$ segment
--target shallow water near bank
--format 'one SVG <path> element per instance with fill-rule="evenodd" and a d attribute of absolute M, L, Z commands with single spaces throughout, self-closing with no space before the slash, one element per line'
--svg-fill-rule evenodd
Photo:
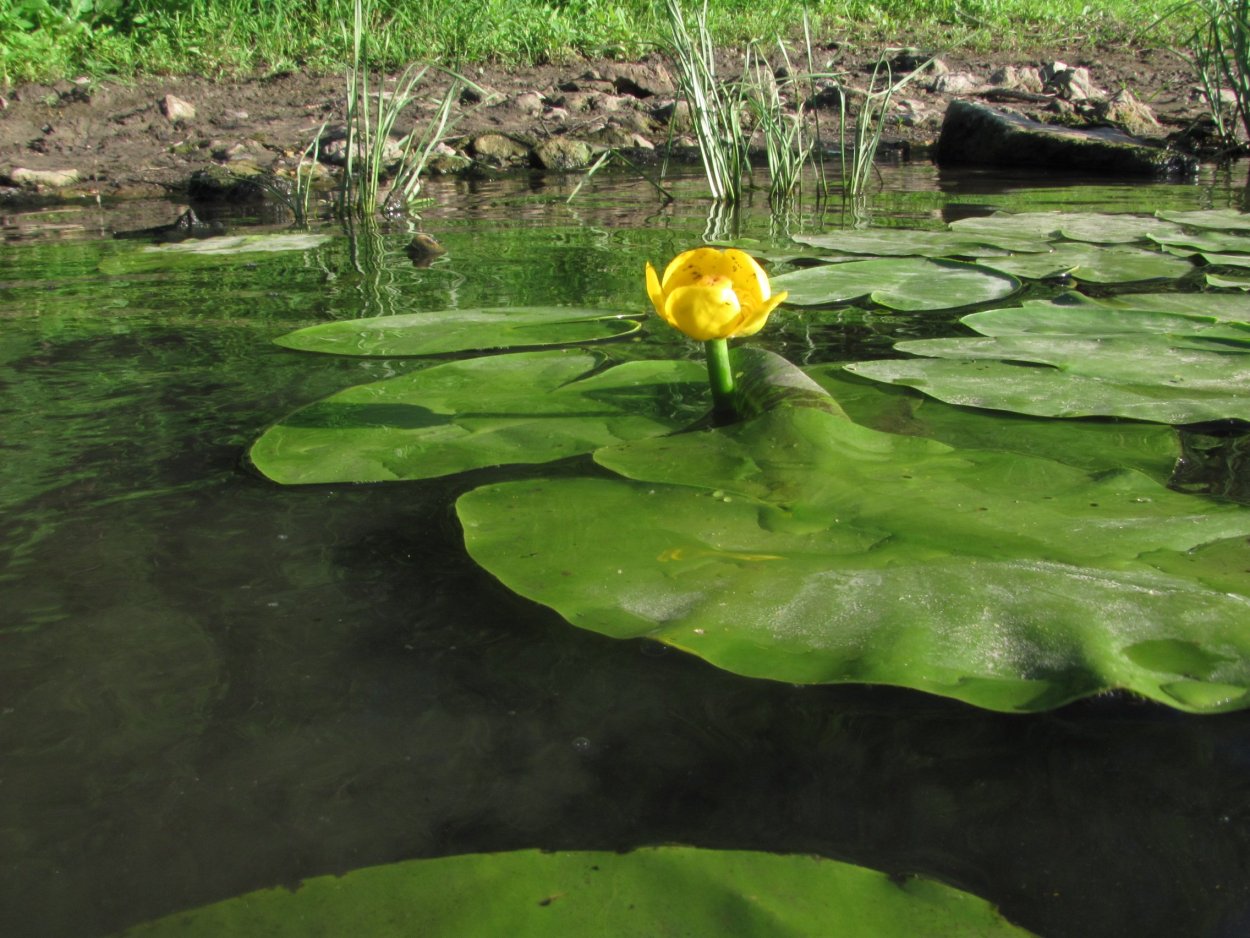
<path fill-rule="evenodd" d="M 151 262 L 144 242 L 101 237 L 173 219 L 169 206 L 73 209 L 5 220 L 0 262 L 0 553 L 0 864 L 0 934 L 87 937 L 254 889 L 409 858 L 522 848 L 617 849 L 660 843 L 821 854 L 892 872 L 924 873 L 998 903 L 1010 919 L 1042 935 L 1242 935 L 1250 925 L 1250 712 L 1194 718 L 1114 695 L 1035 716 L 1002 716 L 916 693 L 876 687 L 798 687 L 737 677 L 651 642 L 616 642 L 572 628 L 552 612 L 515 597 L 467 559 L 451 504 L 462 491 L 518 472 L 488 469 L 447 479 L 390 485 L 278 487 L 249 469 L 245 449 L 268 426 L 298 407 L 345 387 L 422 367 L 420 360 L 339 358 L 282 350 L 270 340 L 313 322 L 436 309 L 561 303 L 639 311 L 645 305 L 640 270 L 727 228 L 693 196 L 664 206 L 645 183 L 604 175 L 566 203 L 576 178 L 438 184 L 421 226 L 448 249 L 425 267 L 404 253 L 410 232 L 315 228 L 326 240 L 300 251 Z M 1112 211 L 1241 207 L 1245 175 L 1209 174 L 1193 185 L 1054 185 L 1040 177 L 940 173 L 926 164 L 888 168 L 871 210 L 874 225 L 929 228 L 994 209 Z M 839 325 L 810 328 L 789 312 L 757 340 L 803 364 L 887 356 L 894 340 L 953 334 L 955 317 L 850 310 Z M 788 249 L 790 234 L 837 229 L 838 210 L 772 218 L 762 193 L 739 219 L 745 244 L 763 256 Z M 616 359 L 701 354 L 652 322 L 640 336 L 604 346 Z"/>

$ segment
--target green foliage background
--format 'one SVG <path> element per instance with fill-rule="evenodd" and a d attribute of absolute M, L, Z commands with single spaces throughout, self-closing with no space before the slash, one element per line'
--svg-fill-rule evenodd
<path fill-rule="evenodd" d="M 352 18 L 350 0 L 0 0 L 0 86 L 28 80 L 88 75 L 151 73 L 260 74 L 295 68 L 337 72 L 349 58 L 345 30 Z M 817 41 L 838 39 L 869 43 L 922 41 L 941 47 L 1070 46 L 1083 42 L 1142 40 L 1159 44 L 1168 40 L 1149 26 L 1175 4 L 1162 0 L 813 0 L 778 0 L 765 4 L 736 0 L 708 0 L 713 33 L 725 43 L 799 35 L 804 10 L 811 16 Z M 636 56 L 648 51 L 662 35 L 660 7 L 654 0 L 485 0 L 471 4 L 456 0 L 374 0 L 372 29 L 389 43 L 382 67 L 422 60 L 458 64 L 492 61 L 526 65 L 587 55 Z"/>

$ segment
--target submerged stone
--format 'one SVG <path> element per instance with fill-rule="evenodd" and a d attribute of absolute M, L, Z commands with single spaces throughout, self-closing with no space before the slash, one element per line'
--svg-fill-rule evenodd
<path fill-rule="evenodd" d="M 1168 150 L 1150 146 L 1138 139 L 1111 128 L 1079 129 L 1045 124 L 1012 112 L 964 101 L 953 101 L 947 109 L 937 148 L 936 159 L 943 164 L 974 164 L 1004 167 L 1042 167 L 1063 172 L 1145 176 L 1188 176 L 1197 173 L 1198 165 L 1194 158 Z"/>

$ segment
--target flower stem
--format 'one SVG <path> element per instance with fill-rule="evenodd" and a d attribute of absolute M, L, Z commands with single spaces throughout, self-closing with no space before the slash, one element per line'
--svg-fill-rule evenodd
<path fill-rule="evenodd" d="M 738 418 L 734 398 L 734 382 L 730 361 L 727 340 L 723 338 L 706 340 L 704 346 L 710 384 L 713 400 L 713 416 L 717 423 L 731 422 Z"/>

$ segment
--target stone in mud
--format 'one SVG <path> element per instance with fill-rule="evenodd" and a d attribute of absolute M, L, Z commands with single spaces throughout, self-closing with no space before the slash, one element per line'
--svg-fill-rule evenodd
<path fill-rule="evenodd" d="M 1097 117 L 1123 129 L 1128 133 L 1141 137 L 1157 137 L 1162 135 L 1163 130 L 1150 107 L 1141 101 L 1127 89 L 1121 89 L 1105 101 L 1094 104 L 1094 113 Z"/>
<path fill-rule="evenodd" d="M 166 94 L 160 101 L 159 106 L 162 113 L 170 122 L 187 121 L 194 120 L 197 111 L 191 103 L 172 94 Z"/>
<path fill-rule="evenodd" d="M 1058 172 L 1086 173 L 1137 176 L 1188 176 L 1197 173 L 1198 163 L 1191 157 L 1147 145 L 1143 141 L 1111 128 L 1080 129 L 1044 124 L 1012 112 L 956 99 L 947 109 L 936 151 L 936 158 L 940 164 L 974 164 L 1007 167 L 1041 167 Z"/>
<path fill-rule="evenodd" d="M 1042 68 L 1040 72 L 1044 82 L 1043 91 L 1056 94 L 1060 98 L 1074 102 L 1103 99 L 1107 97 L 1106 92 L 1094 85 L 1088 69 L 1084 67 L 1069 67 L 1064 63 L 1056 61 Z"/>
<path fill-rule="evenodd" d="M 477 159 L 493 165 L 502 165 L 519 162 L 526 158 L 529 151 L 526 146 L 504 135 L 495 133 L 487 133 L 474 138 L 471 145 L 473 153 Z"/>
<path fill-rule="evenodd" d="M 346 128 L 339 128 L 327 132 L 320 138 L 318 146 L 318 159 L 336 166 L 346 166 L 347 151 Z M 402 158 L 404 149 L 399 139 L 388 136 L 383 147 L 383 164 L 388 170 Z M 356 141 L 354 159 L 360 160 L 365 158 L 365 153 L 359 141 Z"/>
<path fill-rule="evenodd" d="M 1039 69 L 1031 67 L 1018 67 L 1009 65 L 998 69 L 989 76 L 989 84 L 997 89 L 1036 94 L 1042 93 L 1044 85 L 1043 79 Z"/>
<path fill-rule="evenodd" d="M 612 63 L 604 67 L 602 75 L 605 80 L 610 81 L 617 92 L 639 98 L 672 95 L 676 89 L 676 84 L 665 66 L 657 62 L 640 62 L 638 63 Z"/>
<path fill-rule="evenodd" d="M 263 201 L 266 197 L 266 187 L 259 181 L 263 173 L 254 163 L 238 162 L 229 166 L 211 165 L 192 174 L 187 183 L 187 195 L 191 200 L 199 202 L 225 202 L 238 203 Z"/>
<path fill-rule="evenodd" d="M 555 171 L 565 171 L 583 168 L 589 164 L 593 155 L 591 147 L 583 141 L 567 137 L 552 137 L 538 144 L 533 150 L 534 161 L 542 168 Z"/>
<path fill-rule="evenodd" d="M 9 179 L 13 185 L 28 189 L 61 189 L 74 185 L 80 181 L 78 169 L 52 170 L 39 170 L 15 167 L 8 174 Z"/>
<path fill-rule="evenodd" d="M 932 91 L 953 95 L 972 94 L 986 87 L 983 81 L 970 72 L 946 72 L 939 75 L 933 79 L 929 86 Z"/>

